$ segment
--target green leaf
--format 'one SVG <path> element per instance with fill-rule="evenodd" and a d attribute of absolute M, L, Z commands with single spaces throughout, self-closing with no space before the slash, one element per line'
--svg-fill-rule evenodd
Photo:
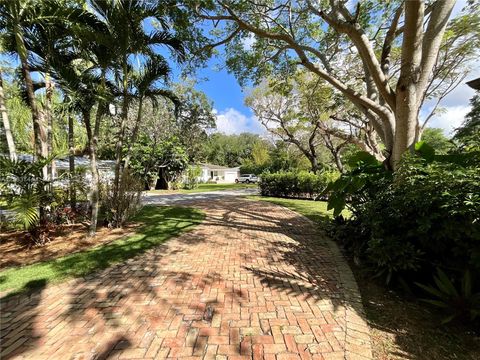
<path fill-rule="evenodd" d="M 439 298 L 443 298 L 444 296 L 444 294 L 436 288 L 418 283 L 414 283 L 418 286 L 427 292 Z"/>
<path fill-rule="evenodd" d="M 367 152 L 363 151 L 360 151 L 353 155 L 348 161 L 348 165 L 353 168 L 356 167 L 361 164 L 367 165 L 371 165 L 375 166 L 377 165 L 381 165 L 381 163 L 372 155 Z"/>
<path fill-rule="evenodd" d="M 423 158 L 428 162 L 432 162 L 434 159 L 435 155 L 435 151 L 433 147 L 428 144 L 424 141 L 420 141 L 415 144 L 415 151 Z"/>
<path fill-rule="evenodd" d="M 459 295 L 457 290 L 446 274 L 440 269 L 437 269 L 437 271 L 438 277 L 434 277 L 435 282 L 439 288 L 441 290 L 447 294 L 458 297 Z"/>

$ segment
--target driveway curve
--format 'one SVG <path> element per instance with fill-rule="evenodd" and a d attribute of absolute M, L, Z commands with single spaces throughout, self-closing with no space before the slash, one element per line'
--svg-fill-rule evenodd
<path fill-rule="evenodd" d="M 348 266 L 334 243 L 324 237 L 308 219 L 277 205 L 227 196 L 197 198 L 190 195 L 174 202 L 204 209 L 206 220 L 193 230 L 126 262 L 88 276 L 55 286 L 48 286 L 41 291 L 28 296 L 22 295 L 1 302 L 1 359 L 161 359 L 165 358 L 218 359 L 371 359 L 370 337 L 355 281 Z M 149 203 L 165 200 L 150 197 Z"/>

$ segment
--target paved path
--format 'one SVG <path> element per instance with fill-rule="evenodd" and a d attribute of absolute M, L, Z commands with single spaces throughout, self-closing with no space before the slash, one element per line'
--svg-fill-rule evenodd
<path fill-rule="evenodd" d="M 207 214 L 205 222 L 189 232 L 131 260 L 92 275 L 55 286 L 48 286 L 29 296 L 17 296 L 1 303 L 1 359 L 21 358 L 40 359 L 151 359 L 175 358 L 202 359 L 371 359 L 369 331 L 363 318 L 361 304 L 352 274 L 334 244 L 324 239 L 308 220 L 285 208 L 264 202 L 256 202 L 230 197 L 228 198 L 196 200 L 193 205 L 202 208 Z"/>
<path fill-rule="evenodd" d="M 244 188 L 246 189 L 220 190 L 207 192 L 191 193 L 181 194 L 183 193 L 173 194 L 164 194 L 146 193 L 143 198 L 144 202 L 148 204 L 167 205 L 172 205 L 186 203 L 195 203 L 210 200 L 225 200 L 226 198 L 253 195 L 258 195 L 259 193 L 258 188 Z"/>

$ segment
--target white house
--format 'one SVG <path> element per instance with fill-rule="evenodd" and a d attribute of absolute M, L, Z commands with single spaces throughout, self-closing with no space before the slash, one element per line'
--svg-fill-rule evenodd
<path fill-rule="evenodd" d="M 202 171 L 200 178 L 199 176 L 199 181 L 202 182 L 230 183 L 235 183 L 235 180 L 239 177 L 240 173 L 240 168 L 238 167 L 231 168 L 217 165 L 209 164 L 199 164 Z"/>

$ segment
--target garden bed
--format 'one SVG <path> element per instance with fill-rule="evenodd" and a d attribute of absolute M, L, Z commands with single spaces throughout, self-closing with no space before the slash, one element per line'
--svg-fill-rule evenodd
<path fill-rule="evenodd" d="M 0 269 L 31 264 L 36 262 L 49 260 L 96 246 L 100 244 L 105 244 L 115 240 L 126 235 L 132 234 L 138 224 L 132 223 L 123 228 L 113 229 L 104 227 L 98 228 L 95 237 L 87 237 L 88 227 L 84 224 L 60 225 L 50 235 L 51 241 L 43 246 L 33 246 L 25 241 L 25 232 L 21 231 L 13 231 L 0 234 L 0 252 L 2 255 L 0 258 Z"/>
<path fill-rule="evenodd" d="M 162 243 L 170 238 L 190 230 L 195 226 L 203 221 L 204 215 L 200 210 L 184 207 L 171 207 L 145 206 L 133 219 L 133 224 L 138 224 L 135 229 L 131 228 L 123 236 L 119 235 L 107 242 L 98 235 L 94 245 L 62 256 L 54 256 L 45 261 L 39 261 L 35 263 L 23 266 L 15 266 L 0 270 L 0 297 L 30 291 L 34 288 L 49 283 L 54 283 L 77 277 L 84 276 L 95 271 L 100 270 L 138 255 Z M 40 249 L 45 252 L 45 247 Z"/>

